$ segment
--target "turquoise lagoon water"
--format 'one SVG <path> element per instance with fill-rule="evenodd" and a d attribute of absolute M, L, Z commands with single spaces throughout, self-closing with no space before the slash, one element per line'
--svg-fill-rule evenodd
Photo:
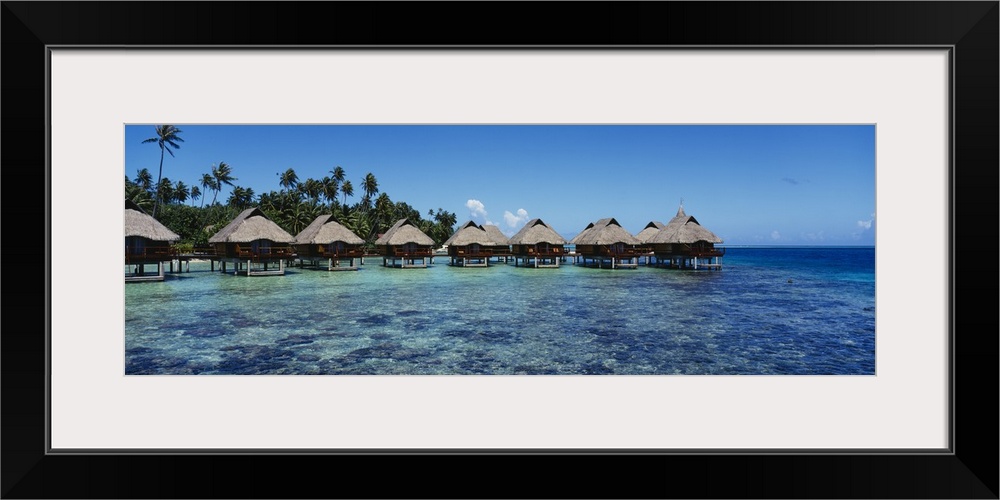
<path fill-rule="evenodd" d="M 442 256 L 426 269 L 383 268 L 379 258 L 369 258 L 359 272 L 290 268 L 284 276 L 248 277 L 209 271 L 209 263 L 191 263 L 190 272 L 169 274 L 164 281 L 125 285 L 125 374 L 199 374 L 406 375 L 439 374 L 555 375 L 840 374 L 873 375 L 875 370 L 875 248 L 813 248 L 729 248 L 720 271 L 665 269 L 641 266 L 637 269 L 593 269 L 567 263 L 557 269 L 534 269 L 499 263 L 486 268 L 450 267 Z"/>

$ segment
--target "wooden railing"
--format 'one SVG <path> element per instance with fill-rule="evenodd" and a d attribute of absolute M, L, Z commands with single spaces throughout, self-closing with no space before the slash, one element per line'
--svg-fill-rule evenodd
<path fill-rule="evenodd" d="M 364 256 L 364 251 L 361 249 L 346 249 L 338 251 L 323 251 L 322 256 L 326 258 L 356 258 Z"/>
<path fill-rule="evenodd" d="M 552 257 L 556 257 L 561 256 L 565 254 L 565 249 L 557 247 L 551 248 L 547 250 L 540 250 L 536 251 L 533 247 L 527 247 L 527 256 Z"/>
<path fill-rule="evenodd" d="M 176 254 L 169 246 L 156 246 L 154 247 L 144 247 L 140 249 L 131 248 L 127 248 L 125 252 L 125 258 L 126 264 L 132 261 L 141 261 L 170 260 L 171 256 Z"/>
<path fill-rule="evenodd" d="M 629 248 L 629 247 L 618 249 L 603 247 L 598 249 L 598 255 L 619 258 L 629 258 L 646 254 L 641 248 Z"/>
<path fill-rule="evenodd" d="M 271 247 L 254 251 L 251 249 L 245 249 L 237 245 L 235 249 L 236 256 L 241 259 L 246 259 L 255 261 L 264 260 L 284 259 L 296 256 L 290 247 Z"/>
<path fill-rule="evenodd" d="M 405 249 L 394 249 L 394 256 L 408 258 L 416 257 L 433 256 L 433 250 L 429 248 L 426 249 L 413 249 L 408 251 Z"/>
<path fill-rule="evenodd" d="M 707 248 L 701 249 L 697 248 L 693 248 L 688 251 L 688 255 L 695 257 L 719 257 L 725 255 L 725 248 Z"/>
<path fill-rule="evenodd" d="M 726 248 L 715 248 L 695 247 L 688 245 L 684 245 L 684 255 L 688 255 L 692 257 L 721 257 L 726 254 Z"/>
<path fill-rule="evenodd" d="M 468 258 L 473 257 L 489 257 L 493 255 L 493 249 L 489 248 L 481 248 L 476 251 L 467 251 L 461 248 L 456 248 L 454 252 L 451 256 L 460 257 L 464 257 Z"/>

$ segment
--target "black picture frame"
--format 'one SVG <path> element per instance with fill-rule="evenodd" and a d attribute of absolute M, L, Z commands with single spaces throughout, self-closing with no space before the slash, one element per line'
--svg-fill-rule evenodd
<path fill-rule="evenodd" d="M 998 39 L 999 2 L 902 2 L 524 2 L 2 2 L 3 125 L 8 235 L 32 235 L 3 250 L 17 278 L 15 294 L 5 294 L 6 326 L 2 338 L 2 493 L 4 498 L 419 498 L 550 498 L 998 498 L 997 314 L 993 308 L 997 292 L 995 245 L 998 213 Z M 47 181 L 47 48 L 54 46 L 529 46 L 654 47 L 658 46 L 951 47 L 953 76 L 951 246 L 952 452 L 943 454 L 712 454 L 377 453 L 346 455 L 304 454 L 101 454 L 53 455 L 46 453 L 47 275 L 39 271 L 48 218 Z M 316 467 L 329 473 L 315 476 Z"/>

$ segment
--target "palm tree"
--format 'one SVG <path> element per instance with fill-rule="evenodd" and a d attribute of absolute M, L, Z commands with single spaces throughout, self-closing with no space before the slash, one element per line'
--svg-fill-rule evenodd
<path fill-rule="evenodd" d="M 280 224 L 284 229 L 292 234 L 298 234 L 316 218 L 320 214 L 320 210 L 318 206 L 310 203 L 296 203 L 283 210 L 279 216 Z"/>
<path fill-rule="evenodd" d="M 215 179 L 211 173 L 206 173 L 202 175 L 201 186 L 205 190 L 206 195 L 209 190 L 218 191 L 218 184 Z M 201 206 L 203 207 L 205 199 L 203 196 Z M 214 174 L 214 168 L 213 171 Z"/>
<path fill-rule="evenodd" d="M 190 197 L 192 201 L 194 201 L 200 198 L 201 198 L 201 192 L 198 186 L 192 186 L 190 189 Z M 193 207 L 193 202 L 192 205 Z"/>
<path fill-rule="evenodd" d="M 179 135 L 182 131 L 173 125 L 155 125 L 156 136 L 146 139 L 141 143 L 156 143 L 160 146 L 161 153 L 157 183 L 158 186 L 162 177 L 162 170 L 164 155 L 164 151 L 169 152 L 173 158 L 175 156 L 171 148 L 176 149 L 180 148 L 179 142 L 185 142 Z M 155 218 L 158 205 L 160 198 L 158 194 L 155 201 L 152 216 Z"/>
<path fill-rule="evenodd" d="M 364 178 L 362 186 L 366 197 L 371 198 L 377 193 L 379 192 L 378 183 L 374 175 L 369 172 Z"/>
<path fill-rule="evenodd" d="M 169 178 L 163 177 L 157 185 L 156 194 L 156 200 L 162 199 L 168 203 L 173 199 L 174 189 L 172 182 Z M 154 212 L 156 208 L 156 204 L 154 202 Z"/>
<path fill-rule="evenodd" d="M 318 204 L 318 200 L 323 191 L 323 185 L 317 180 L 309 177 L 305 182 L 300 183 L 300 187 L 303 193 L 311 199 L 314 204 Z"/>
<path fill-rule="evenodd" d="M 125 188 L 125 198 L 133 202 L 145 211 L 151 210 L 152 205 L 152 200 L 148 191 L 144 189 L 139 185 L 137 183 L 127 182 Z"/>
<path fill-rule="evenodd" d="M 151 174 L 145 167 L 137 172 L 137 175 L 135 179 L 135 184 L 136 184 L 146 191 L 152 191 L 152 181 Z"/>
<path fill-rule="evenodd" d="M 298 178 L 296 173 L 292 168 L 288 168 L 284 173 L 278 173 L 279 179 L 279 184 L 286 190 L 298 186 Z"/>
<path fill-rule="evenodd" d="M 172 194 L 172 198 L 178 202 L 182 204 L 187 200 L 190 195 L 190 190 L 188 186 L 181 181 L 179 181 L 174 185 L 174 189 Z"/>
<path fill-rule="evenodd" d="M 345 171 L 340 166 L 336 166 L 334 170 L 331 171 L 333 178 L 338 184 L 342 184 L 345 180 Z"/>
<path fill-rule="evenodd" d="M 247 208 L 253 202 L 254 194 L 252 188 L 244 188 L 241 186 L 235 186 L 232 191 L 228 200 L 227 199 L 227 204 L 240 210 Z"/>
<path fill-rule="evenodd" d="M 322 185 L 322 195 L 330 204 L 331 212 L 333 208 L 333 204 L 336 200 L 339 190 L 338 181 L 328 176 L 320 181 Z"/>
<path fill-rule="evenodd" d="M 215 196 L 213 198 L 213 204 L 215 204 L 216 199 L 222 185 L 224 184 L 232 186 L 234 181 L 239 179 L 231 176 L 231 168 L 226 162 L 221 162 L 216 166 L 212 166 L 212 175 L 216 184 L 215 188 L 216 192 Z"/>
<path fill-rule="evenodd" d="M 345 212 L 346 210 L 346 198 L 349 196 L 353 196 L 353 186 L 349 180 L 344 180 L 340 188 L 341 193 L 344 195 L 344 200 Z"/>

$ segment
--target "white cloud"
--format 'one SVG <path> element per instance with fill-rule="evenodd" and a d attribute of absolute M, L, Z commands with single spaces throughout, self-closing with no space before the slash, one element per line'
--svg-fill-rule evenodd
<path fill-rule="evenodd" d="M 776 230 L 775 230 L 771 232 L 771 236 L 770 234 L 772 240 L 777 240 L 781 238 L 781 237 L 780 233 Z"/>
<path fill-rule="evenodd" d="M 803 233 L 799 236 L 803 239 L 809 241 L 825 241 L 825 236 L 824 231 L 820 231 L 815 233 Z"/>
<path fill-rule="evenodd" d="M 874 219 L 875 214 L 872 213 L 869 220 L 861 220 L 857 221 L 857 227 L 864 230 L 868 230 L 871 229 Z"/>
<path fill-rule="evenodd" d="M 528 221 L 528 215 L 527 211 L 522 208 L 517 210 L 517 216 L 509 211 L 505 211 L 504 215 L 504 219 L 507 225 L 512 228 L 524 223 Z"/>
<path fill-rule="evenodd" d="M 470 211 L 470 217 L 481 217 L 485 218 L 487 215 L 484 204 L 480 201 L 475 199 L 469 199 L 466 204 L 466 206 Z"/>
<path fill-rule="evenodd" d="M 865 231 L 870 231 L 874 223 L 875 218 L 875 214 L 873 212 L 868 220 L 860 220 L 856 222 L 858 230 L 856 232 L 852 233 L 852 237 L 856 240 L 860 239 L 862 235 Z"/>

